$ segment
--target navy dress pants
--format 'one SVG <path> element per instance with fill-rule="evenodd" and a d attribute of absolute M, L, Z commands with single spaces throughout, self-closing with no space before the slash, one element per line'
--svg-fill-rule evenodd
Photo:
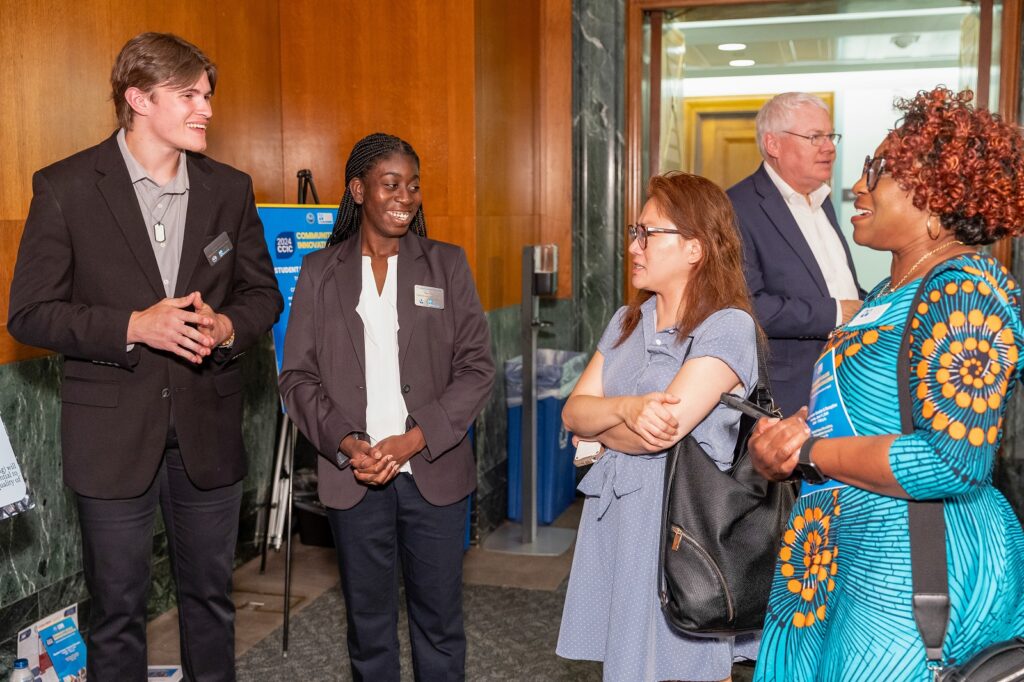
<path fill-rule="evenodd" d="M 156 512 L 159 505 L 165 524 L 172 573 L 177 593 L 182 663 L 186 679 L 195 682 L 234 681 L 234 606 L 231 596 L 232 563 L 237 539 L 242 483 L 211 490 L 198 489 L 189 481 L 172 433 L 160 468 L 150 488 L 138 498 L 110 500 L 76 496 L 82 535 L 84 575 L 91 599 L 87 659 L 89 682 L 142 682 L 147 679 L 146 614 Z"/>
<path fill-rule="evenodd" d="M 399 560 L 405 588 L 415 680 L 425 682 L 464 681 L 466 644 L 462 614 L 462 558 L 468 498 L 447 506 L 433 506 L 422 497 L 411 475 L 401 473 L 383 487 L 370 487 L 362 501 L 350 510 L 328 509 L 328 515 L 336 545 L 347 619 L 347 641 L 354 681 L 395 682 L 400 681 L 399 648 L 397 629 Z"/>

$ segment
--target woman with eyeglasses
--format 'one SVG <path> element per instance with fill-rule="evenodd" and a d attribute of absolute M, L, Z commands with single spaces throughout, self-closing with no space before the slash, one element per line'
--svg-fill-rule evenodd
<path fill-rule="evenodd" d="M 939 88 L 896 103 L 904 116 L 867 161 L 855 186 L 854 241 L 892 254 L 891 275 L 872 290 L 858 315 L 834 332 L 817 364 L 809 407 L 783 420 L 761 420 L 749 443 L 759 471 L 769 479 L 782 480 L 797 472 L 805 479 L 779 554 L 755 680 L 830 681 L 933 680 L 931 667 L 962 664 L 986 646 L 1024 633 L 1024 535 L 1012 509 L 992 484 L 993 463 L 1000 443 L 1007 403 L 1021 372 L 1021 287 L 1006 268 L 974 247 L 1020 234 L 1024 225 L 1024 142 L 1015 126 L 969 104 L 973 94 Z M 929 508 L 939 510 L 930 526 L 914 526 L 915 562 L 948 579 L 948 627 L 931 665 L 916 622 L 909 517 Z M 922 563 L 920 540 L 932 537 L 945 562 Z M 942 501 L 943 505 L 909 505 L 908 501 Z M 931 622 L 947 625 L 945 612 Z"/>
<path fill-rule="evenodd" d="M 612 317 L 593 357 L 563 410 L 563 422 L 580 439 L 599 442 L 605 450 L 578 487 L 586 495 L 556 653 L 567 658 L 603 661 L 605 681 L 729 680 L 735 658 L 754 658 L 757 638 L 691 638 L 674 634 L 663 617 L 657 597 L 657 568 L 666 450 L 691 432 L 722 470 L 730 466 L 738 430 L 739 412 L 718 405 L 721 392 L 746 395 L 757 382 L 756 328 L 742 270 L 741 244 L 731 204 L 723 190 L 702 177 L 676 172 L 652 178 L 638 224 L 629 226 L 632 283 L 639 295 Z"/>

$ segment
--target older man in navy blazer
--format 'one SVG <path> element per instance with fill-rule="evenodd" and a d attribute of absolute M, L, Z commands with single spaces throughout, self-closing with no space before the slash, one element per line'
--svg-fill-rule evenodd
<path fill-rule="evenodd" d="M 839 228 L 828 187 L 840 135 L 834 132 L 828 107 L 819 97 L 804 93 L 783 93 L 773 98 L 759 111 L 756 121 L 758 146 L 764 160 L 759 169 L 727 191 L 735 209 L 744 246 L 745 272 L 757 317 L 770 340 L 769 375 L 777 404 L 787 416 L 808 403 L 814 364 L 831 329 L 851 319 L 859 309 L 864 292 L 859 287 L 849 248 Z"/>

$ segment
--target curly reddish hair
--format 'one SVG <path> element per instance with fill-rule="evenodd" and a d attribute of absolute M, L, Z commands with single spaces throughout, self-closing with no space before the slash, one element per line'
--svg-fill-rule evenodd
<path fill-rule="evenodd" d="M 894 106 L 905 113 L 894 130 L 890 131 L 883 146 L 887 169 L 901 188 L 912 193 L 913 206 L 939 216 L 942 226 L 952 231 L 958 239 L 966 244 L 988 244 L 1008 235 L 1018 236 L 1024 229 L 1024 142 L 1018 128 L 985 109 L 977 109 L 970 104 L 974 94 L 969 90 L 955 93 L 943 85 L 928 91 L 920 91 L 915 97 L 898 99 Z"/>

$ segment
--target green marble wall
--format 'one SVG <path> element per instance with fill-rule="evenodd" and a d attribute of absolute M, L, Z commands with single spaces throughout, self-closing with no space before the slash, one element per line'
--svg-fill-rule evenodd
<path fill-rule="evenodd" d="M 542 318 L 556 323 L 539 339 L 539 347 L 592 352 L 609 319 L 622 302 L 623 280 L 623 203 L 622 164 L 624 149 L 624 3 L 601 0 L 573 0 L 573 235 L 573 298 L 542 302 Z M 500 375 L 494 392 L 477 425 L 478 490 L 476 528 L 481 538 L 502 522 L 507 512 L 507 455 L 505 442 L 507 427 L 503 379 Z M 500 373 L 505 360 L 520 353 L 519 306 L 489 312 L 493 353 Z"/>
<path fill-rule="evenodd" d="M 507 416 L 505 401 L 504 362 L 522 353 L 521 344 L 520 309 L 518 305 L 487 312 L 491 333 L 492 352 L 498 373 L 491 397 L 476 423 L 476 444 L 478 487 L 475 499 L 475 537 L 480 540 L 499 525 L 507 516 Z M 577 340 L 579 326 L 575 312 L 577 306 L 574 300 L 541 301 L 541 319 L 552 322 L 552 326 L 543 329 L 538 340 L 538 347 L 568 350 L 580 350 Z"/>
<path fill-rule="evenodd" d="M 79 535 L 73 495 L 62 483 L 59 428 L 61 358 L 53 356 L 0 366 L 0 414 L 38 506 L 34 510 L 0 523 L 0 671 L 7 671 L 16 650 L 14 638 L 18 630 L 69 603 L 79 601 L 84 625 L 88 616 L 88 596 L 82 575 Z M 273 354 L 269 338 L 241 358 L 245 382 L 245 410 L 243 430 L 250 460 L 249 474 L 245 482 L 237 558 L 238 562 L 255 555 L 254 537 L 258 514 L 258 503 L 266 500 L 273 456 L 278 399 Z M 165 533 L 160 522 L 155 535 L 153 582 L 148 608 L 151 618 L 174 605 Z"/>

